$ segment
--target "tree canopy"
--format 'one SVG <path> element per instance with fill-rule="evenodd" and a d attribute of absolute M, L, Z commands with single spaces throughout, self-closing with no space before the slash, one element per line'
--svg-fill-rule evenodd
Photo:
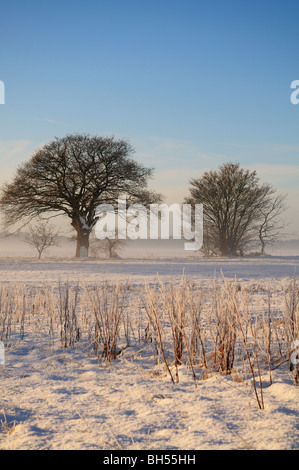
<path fill-rule="evenodd" d="M 202 203 L 204 210 L 204 224 L 203 249 L 206 254 L 226 256 L 242 254 L 247 248 L 255 243 L 260 239 L 262 230 L 263 240 L 269 242 L 274 232 L 274 227 L 278 228 L 277 218 L 283 211 L 284 196 L 276 196 L 276 190 L 269 184 L 260 182 L 256 172 L 241 168 L 239 163 L 229 163 L 221 165 L 218 170 L 205 171 L 200 178 L 194 178 L 190 180 L 189 196 L 184 201 L 189 204 Z M 270 211 L 271 217 L 266 217 Z M 274 234 L 277 236 L 277 229 Z"/>
<path fill-rule="evenodd" d="M 31 159 L 18 167 L 15 176 L 12 181 L 4 184 L 0 200 L 0 206 L 4 215 L 4 223 L 8 226 L 13 226 L 21 220 L 27 223 L 37 216 L 49 214 L 55 215 L 64 214 L 70 218 L 71 223 L 77 234 L 77 244 L 76 257 L 88 256 L 89 236 L 97 218 L 95 213 L 96 207 L 100 204 L 108 204 L 115 205 L 119 194 L 125 194 L 129 204 L 140 203 L 146 205 L 163 200 L 161 195 L 147 189 L 148 183 L 153 174 L 153 169 L 143 166 L 132 158 L 134 151 L 133 147 L 125 140 L 117 140 L 113 137 L 106 137 L 75 134 L 60 138 L 56 138 L 35 152 Z"/>

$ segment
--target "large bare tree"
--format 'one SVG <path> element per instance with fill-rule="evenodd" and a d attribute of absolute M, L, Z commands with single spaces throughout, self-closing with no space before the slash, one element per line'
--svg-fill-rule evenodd
<path fill-rule="evenodd" d="M 126 195 L 128 204 L 139 203 L 147 206 L 151 203 L 161 202 L 162 197 L 158 194 L 147 189 L 148 181 L 152 176 L 153 172 L 152 168 L 147 168 L 133 160 L 131 156 L 134 152 L 133 147 L 125 140 L 117 140 L 113 137 L 105 137 L 76 134 L 60 138 L 56 138 L 35 152 L 31 159 L 18 167 L 13 181 L 3 185 L 0 206 L 4 215 L 4 222 L 6 226 L 12 226 L 21 221 L 30 222 L 34 217 L 47 214 L 47 217 L 63 214 L 68 216 L 77 235 L 76 257 L 88 256 L 89 236 L 97 220 L 95 211 L 98 204 L 108 204 L 115 205 L 120 194 Z"/>
<path fill-rule="evenodd" d="M 284 198 L 276 195 L 276 190 L 269 183 L 261 183 L 256 172 L 241 168 L 239 163 L 226 163 L 216 170 L 205 171 L 199 179 L 192 178 L 190 182 L 190 196 L 185 199 L 185 203 L 194 204 L 199 203 L 203 204 L 204 219 L 203 250 L 208 255 L 234 256 L 243 254 L 248 247 L 260 241 L 260 235 L 266 240 L 270 233 L 274 236 L 274 229 L 278 216 L 283 212 L 282 202 Z"/>

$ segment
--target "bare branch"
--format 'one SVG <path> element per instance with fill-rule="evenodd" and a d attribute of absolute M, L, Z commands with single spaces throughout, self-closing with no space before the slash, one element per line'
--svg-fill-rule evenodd
<path fill-rule="evenodd" d="M 36 152 L 29 161 L 18 167 L 15 177 L 11 183 L 4 184 L 0 200 L 0 208 L 4 216 L 5 227 L 13 227 L 21 221 L 28 224 L 33 218 L 45 213 L 57 215 L 66 214 L 71 220 L 71 224 L 77 233 L 77 243 L 76 256 L 88 255 L 89 235 L 96 222 L 95 209 L 100 204 L 115 204 L 119 194 L 125 194 L 130 202 L 148 203 L 161 201 L 162 196 L 147 189 L 148 180 L 152 177 L 153 170 L 138 163 L 130 157 L 135 151 L 126 140 L 116 140 L 112 137 L 104 137 L 75 134 L 50 142 Z"/>
<path fill-rule="evenodd" d="M 41 255 L 47 248 L 58 245 L 58 235 L 59 237 L 58 231 L 55 230 L 54 226 L 50 225 L 48 221 L 40 220 L 37 224 L 33 226 L 29 226 L 29 233 L 25 237 L 25 242 L 34 247 L 38 252 L 39 259 L 41 259 Z"/>
<path fill-rule="evenodd" d="M 276 195 L 276 191 L 270 184 L 261 184 L 255 172 L 240 168 L 239 164 L 228 163 L 221 166 L 218 170 L 205 172 L 200 179 L 190 179 L 190 196 L 184 201 L 193 205 L 197 203 L 203 204 L 204 210 L 204 225 L 203 250 L 205 254 L 226 256 L 242 254 L 251 246 L 259 240 L 259 230 L 262 224 L 262 235 L 264 239 L 270 235 L 274 236 L 273 223 L 277 228 L 277 221 L 284 209 L 283 205 L 284 197 Z"/>

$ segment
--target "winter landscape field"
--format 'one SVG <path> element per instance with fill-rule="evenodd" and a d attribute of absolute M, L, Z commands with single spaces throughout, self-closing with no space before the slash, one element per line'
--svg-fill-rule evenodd
<path fill-rule="evenodd" d="M 5 347 L 3 364 L 0 368 L 0 449 L 195 450 L 268 449 L 299 449 L 299 391 L 290 360 L 291 343 L 298 333 L 298 287 L 295 279 L 299 264 L 299 256 L 274 256 L 239 259 L 131 258 L 115 260 L 76 260 L 70 257 L 37 259 L 7 256 L 0 259 L 0 338 Z"/>
<path fill-rule="evenodd" d="M 147 465 L 202 464 L 198 451 L 299 450 L 299 164 L 298 119 L 299 105 L 298 46 L 299 2 L 276 1 L 272 2 L 228 0 L 156 0 L 38 1 L 1 2 L 0 133 L 0 451 L 95 451 L 96 465 L 146 466 L 146 456 L 167 455 L 166 460 L 147 460 Z M 192 461 L 177 461 L 178 454 L 197 458 Z"/>

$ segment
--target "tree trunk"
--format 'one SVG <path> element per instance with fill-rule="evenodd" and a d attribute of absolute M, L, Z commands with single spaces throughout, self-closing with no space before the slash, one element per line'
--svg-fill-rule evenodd
<path fill-rule="evenodd" d="M 113 246 L 111 242 L 109 240 L 109 257 L 110 259 L 113 258 Z"/>
<path fill-rule="evenodd" d="M 78 258 L 86 258 L 88 257 L 89 247 L 89 237 L 90 233 L 85 231 L 86 230 L 77 230 L 76 251 L 75 257 Z"/>
<path fill-rule="evenodd" d="M 91 228 L 86 221 L 86 219 L 83 214 L 78 211 L 76 215 L 72 220 L 72 225 L 77 232 L 76 247 L 76 251 L 75 258 L 88 258 L 89 248 L 89 239 L 91 231 Z"/>
<path fill-rule="evenodd" d="M 219 246 L 220 252 L 222 257 L 225 257 L 236 256 L 237 254 L 236 248 L 227 240 L 224 240 L 220 242 L 220 248 Z"/>

